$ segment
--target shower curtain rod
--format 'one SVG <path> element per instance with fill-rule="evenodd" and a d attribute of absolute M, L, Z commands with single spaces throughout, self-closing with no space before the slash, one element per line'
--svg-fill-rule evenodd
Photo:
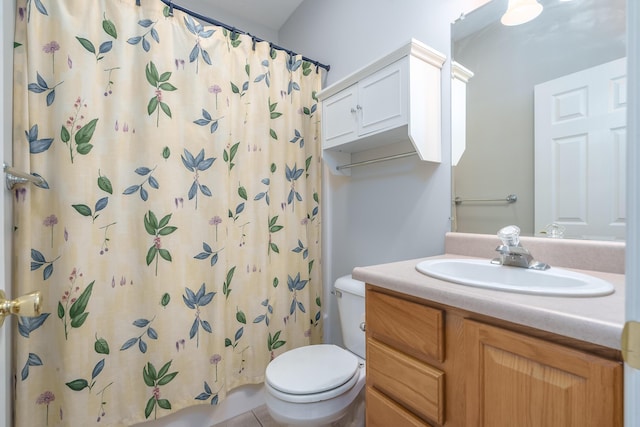
<path fill-rule="evenodd" d="M 222 27 L 234 33 L 245 34 L 251 37 L 254 42 L 263 42 L 264 40 L 249 33 L 238 29 L 211 18 L 199 14 L 177 4 L 170 0 L 160 0 L 169 7 L 171 12 L 174 8 L 210 24 Z M 302 56 L 303 60 L 311 63 L 328 71 L 330 70 L 330 65 L 326 65 L 306 57 Z M 267 41 L 272 49 L 280 50 L 285 52 L 292 56 L 298 55 L 292 51 Z M 140 0 L 136 0 L 136 5 L 140 6 Z"/>

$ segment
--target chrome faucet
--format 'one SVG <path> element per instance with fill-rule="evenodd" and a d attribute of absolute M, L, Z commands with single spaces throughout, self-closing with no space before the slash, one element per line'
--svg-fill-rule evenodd
<path fill-rule="evenodd" d="M 519 240 L 520 228 L 514 225 L 503 228 L 497 233 L 502 242 L 495 250 L 501 255 L 493 259 L 491 263 L 495 264 L 540 270 L 546 270 L 550 268 L 548 264 L 535 260 L 529 251 L 521 245 Z"/>

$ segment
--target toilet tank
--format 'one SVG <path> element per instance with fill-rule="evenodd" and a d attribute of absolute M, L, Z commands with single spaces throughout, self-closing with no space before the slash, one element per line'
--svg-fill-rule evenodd
<path fill-rule="evenodd" d="M 349 275 L 345 275 L 337 279 L 334 285 L 336 291 L 342 336 L 345 348 L 355 354 L 364 359 L 366 339 L 364 330 L 365 314 L 365 283 L 354 279 Z"/>

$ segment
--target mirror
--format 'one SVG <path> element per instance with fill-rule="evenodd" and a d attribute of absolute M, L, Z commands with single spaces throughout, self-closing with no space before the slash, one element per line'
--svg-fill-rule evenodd
<path fill-rule="evenodd" d="M 625 0 L 538 0 L 545 8 L 535 20 L 516 26 L 503 26 L 499 19 L 507 8 L 507 0 L 493 0 L 454 22 L 452 26 L 452 60 L 474 73 L 466 84 L 466 108 L 461 111 L 466 114 L 466 149 L 453 169 L 453 201 L 457 197 L 463 200 L 460 204 L 453 203 L 453 231 L 492 234 L 507 224 L 517 224 L 525 235 L 546 235 L 534 219 L 535 204 L 548 196 L 552 199 L 562 197 L 578 200 L 583 197 L 581 188 L 573 189 L 550 187 L 546 189 L 536 182 L 536 177 L 555 174 L 557 167 L 550 158 L 541 157 L 534 168 L 535 146 L 535 129 L 534 86 L 626 57 L 626 14 Z M 566 232 L 564 237 L 577 238 L 616 239 L 620 238 L 601 232 L 580 232 L 575 235 Z M 578 101 L 570 96 L 565 104 L 557 104 L 558 109 L 576 107 Z M 456 114 L 460 116 L 460 106 L 452 99 L 452 123 L 456 123 Z M 579 151 L 569 149 L 564 155 L 570 158 Z M 511 203 L 506 201 L 508 195 L 515 195 L 518 201 Z M 616 203 L 624 212 L 624 197 Z M 605 190 L 620 195 L 620 188 Z M 619 151 L 623 157 L 620 164 L 624 168 L 624 151 Z M 602 205 L 609 205 L 609 201 L 597 200 Z M 575 160 L 574 168 L 580 168 L 581 164 Z M 453 137 L 461 129 L 452 129 Z M 620 128 L 624 137 L 624 122 Z M 624 217 L 620 222 L 624 229 Z M 477 201 L 487 199 L 495 201 Z"/>

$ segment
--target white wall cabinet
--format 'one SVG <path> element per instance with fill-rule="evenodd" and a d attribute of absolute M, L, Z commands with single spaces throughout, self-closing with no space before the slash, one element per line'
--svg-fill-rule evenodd
<path fill-rule="evenodd" d="M 337 171 L 336 166 L 350 162 L 352 153 L 409 140 L 420 158 L 425 161 L 441 162 L 441 69 L 445 59 L 444 55 L 415 40 L 318 93 L 323 109 L 323 156 L 333 174 L 348 174 L 348 170 Z"/>
<path fill-rule="evenodd" d="M 376 133 L 401 126 L 407 123 L 407 104 L 405 100 L 407 91 L 406 61 L 400 60 L 378 71 L 332 96 L 323 102 L 323 148 L 327 149 L 336 147 L 344 149 L 343 145 L 353 142 L 369 134 Z"/>

